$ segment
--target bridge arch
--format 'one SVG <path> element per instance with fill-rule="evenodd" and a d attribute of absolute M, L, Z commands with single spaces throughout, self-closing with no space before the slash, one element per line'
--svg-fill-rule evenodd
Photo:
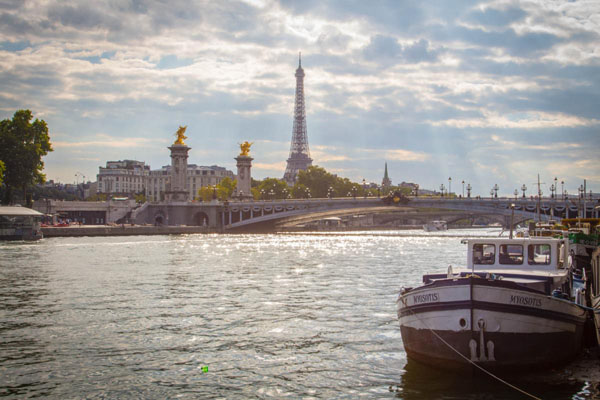
<path fill-rule="evenodd" d="M 208 226 L 209 224 L 209 219 L 208 215 L 204 212 L 200 211 L 195 213 L 193 217 L 193 221 L 194 225 L 199 226 Z"/>
<path fill-rule="evenodd" d="M 153 220 L 153 222 L 155 226 L 159 226 L 166 225 L 167 223 L 167 221 L 166 216 L 165 216 L 163 211 L 157 211 L 159 212 L 155 213 Z"/>

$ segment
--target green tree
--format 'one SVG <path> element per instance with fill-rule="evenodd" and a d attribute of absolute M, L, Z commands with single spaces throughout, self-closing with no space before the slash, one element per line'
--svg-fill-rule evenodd
<path fill-rule="evenodd" d="M 222 200 L 226 200 L 230 198 L 234 192 L 237 186 L 237 181 L 232 179 L 228 177 L 224 177 L 217 186 L 217 192 L 218 198 Z"/>
<path fill-rule="evenodd" d="M 307 198 L 309 192 L 307 187 L 303 184 L 296 182 L 292 189 L 292 194 L 293 198 L 299 199 L 303 198 Z M 311 196 L 312 198 L 312 193 Z"/>
<path fill-rule="evenodd" d="M 134 198 L 137 204 L 138 203 L 142 203 L 142 204 L 146 202 L 147 200 L 145 194 L 142 192 L 138 192 L 140 193 L 135 194 Z"/>
<path fill-rule="evenodd" d="M 14 188 L 22 188 L 26 202 L 30 202 L 27 192 L 28 187 L 45 181 L 45 176 L 42 172 L 44 164 L 41 158 L 53 150 L 50 141 L 46 121 L 35 119 L 32 124 L 33 115 L 30 110 L 18 110 L 14 115 L 12 120 L 6 119 L 0 122 L 0 158 L 3 162 L 5 167 L 4 176 L 4 195 L 2 200 L 4 204 L 12 203 Z"/>
<path fill-rule="evenodd" d="M 316 198 L 326 198 L 330 187 L 334 187 L 339 178 L 328 172 L 323 168 L 316 166 L 310 166 L 307 170 L 298 172 L 297 184 L 301 184 L 310 189 L 311 197 Z"/>
<path fill-rule="evenodd" d="M 273 178 L 266 178 L 261 181 L 257 187 L 257 191 L 255 192 L 258 196 L 257 198 L 262 200 L 269 199 L 281 199 L 286 198 L 290 190 L 285 181 L 279 179 Z"/>
<path fill-rule="evenodd" d="M 213 191 L 213 187 L 211 186 L 202 186 L 198 191 L 198 197 L 201 201 L 206 202 L 210 201 L 212 199 Z"/>
<path fill-rule="evenodd" d="M 0 186 L 2 185 L 3 179 L 5 168 L 5 167 L 4 163 L 0 160 Z"/>
<path fill-rule="evenodd" d="M 88 197 L 86 200 L 91 202 L 106 201 L 107 199 L 107 194 L 105 193 L 97 193 L 93 195 Z"/>

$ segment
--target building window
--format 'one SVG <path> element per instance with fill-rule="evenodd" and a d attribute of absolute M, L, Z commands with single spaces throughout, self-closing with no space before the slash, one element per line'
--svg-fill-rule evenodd
<path fill-rule="evenodd" d="M 511 265 L 518 265 L 523 264 L 523 245 L 512 245 L 504 244 L 500 245 L 499 254 L 499 258 L 500 264 Z"/>
<path fill-rule="evenodd" d="M 495 244 L 474 244 L 473 249 L 473 264 L 482 265 L 491 265 L 495 263 Z"/>

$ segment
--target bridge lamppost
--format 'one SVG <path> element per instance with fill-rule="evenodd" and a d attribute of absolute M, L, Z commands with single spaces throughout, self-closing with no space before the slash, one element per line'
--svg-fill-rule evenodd
<path fill-rule="evenodd" d="M 584 195 L 585 191 L 584 187 L 582 186 L 584 185 L 580 185 L 579 190 L 578 188 L 579 192 L 579 196 L 581 200 L 582 199 Z"/>
<path fill-rule="evenodd" d="M 269 192 L 269 194 L 272 202 L 274 200 L 275 194 L 275 193 L 273 189 L 272 188 Z"/>
<path fill-rule="evenodd" d="M 364 198 L 366 199 L 367 197 L 366 182 L 366 181 L 363 177 L 363 186 L 362 186 L 364 194 Z"/>
<path fill-rule="evenodd" d="M 493 187 L 491 190 L 490 188 L 490 193 L 491 199 L 493 199 L 494 191 Z"/>
<path fill-rule="evenodd" d="M 283 192 L 283 199 L 285 202 L 286 197 L 287 199 L 288 193 L 288 189 L 283 189 L 282 194 Z"/>
<path fill-rule="evenodd" d="M 515 189 L 514 192 L 515 200 L 517 200 L 518 193 L 518 189 Z"/>
<path fill-rule="evenodd" d="M 466 188 L 467 190 L 467 197 L 470 198 L 471 196 L 471 192 L 472 188 L 470 184 L 471 183 L 468 183 Z"/>
<path fill-rule="evenodd" d="M 526 196 L 526 193 L 527 187 L 524 183 L 521 188 L 521 189 L 523 192 L 523 196 L 522 196 L 525 200 Z"/>
<path fill-rule="evenodd" d="M 565 198 L 564 181 L 565 180 L 561 180 L 561 187 L 562 199 L 564 202 Z"/>
<path fill-rule="evenodd" d="M 498 189 L 499 191 L 499 187 L 496 183 L 493 188 L 494 192 L 494 196 L 495 198 L 499 197 L 497 195 Z"/>
<path fill-rule="evenodd" d="M 310 189 L 308 188 L 305 189 L 306 198 L 308 199 L 310 196 Z"/>
<path fill-rule="evenodd" d="M 450 176 L 448 179 L 449 186 L 448 187 L 448 196 L 450 196 L 452 192 L 451 191 L 451 183 L 452 179 Z"/>
<path fill-rule="evenodd" d="M 417 183 L 414 188 L 415 196 L 415 197 L 419 197 L 418 196 L 419 185 Z"/>
<path fill-rule="evenodd" d="M 262 189 L 260 191 L 261 196 L 261 200 L 263 200 L 264 202 L 265 198 L 265 191 L 266 190 Z"/>
<path fill-rule="evenodd" d="M 461 197 L 464 198 L 464 196 L 465 182 L 466 181 L 462 180 L 462 192 Z"/>
<path fill-rule="evenodd" d="M 330 186 L 328 189 L 327 193 L 327 197 L 331 200 L 332 199 L 333 191 L 333 187 Z"/>
<path fill-rule="evenodd" d="M 440 185 L 441 197 L 444 197 L 444 192 L 445 188 L 444 184 L 442 184 Z"/>
<path fill-rule="evenodd" d="M 554 180 L 554 198 L 557 198 L 558 196 L 558 184 L 557 177 L 555 177 Z"/>
<path fill-rule="evenodd" d="M 556 189 L 553 183 L 550 187 L 551 193 L 551 198 L 554 199 L 555 197 L 555 189 Z"/>
<path fill-rule="evenodd" d="M 355 187 L 354 185 L 351 190 L 352 191 L 352 195 L 353 199 L 356 199 L 357 189 L 356 185 Z"/>

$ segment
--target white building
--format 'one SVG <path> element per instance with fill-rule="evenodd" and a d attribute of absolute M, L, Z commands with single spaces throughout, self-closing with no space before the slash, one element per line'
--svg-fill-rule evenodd
<path fill-rule="evenodd" d="M 188 164 L 187 169 L 187 190 L 189 194 L 188 200 L 192 200 L 198 197 L 198 190 L 204 186 L 214 186 L 221 182 L 224 178 L 228 177 L 233 180 L 235 176 L 233 172 L 221 167 L 215 165 L 211 166 L 200 166 L 193 164 Z M 167 165 L 158 170 L 153 170 L 149 172 L 146 188 L 146 197 L 148 201 L 159 201 L 164 200 L 164 192 L 170 190 L 170 176 L 171 166 Z"/>
<path fill-rule="evenodd" d="M 97 175 L 98 189 L 98 193 L 102 193 L 122 195 L 134 195 L 138 193 L 145 192 L 146 182 L 148 176 L 151 168 L 141 161 L 131 160 L 124 160 L 122 161 L 108 161 L 105 167 L 99 167 L 99 174 Z"/>

